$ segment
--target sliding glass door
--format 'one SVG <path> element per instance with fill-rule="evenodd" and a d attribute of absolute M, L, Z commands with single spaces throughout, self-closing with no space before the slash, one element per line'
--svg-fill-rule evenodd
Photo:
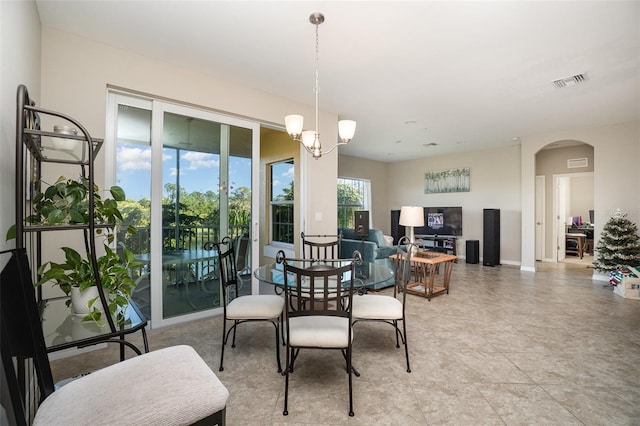
<path fill-rule="evenodd" d="M 119 240 L 131 249 L 143 265 L 135 274 L 138 284 L 133 299 L 155 326 L 211 315 L 221 307 L 221 291 L 214 244 L 226 236 L 245 251 L 237 254 L 241 268 L 253 269 L 251 254 L 257 245 L 257 236 L 252 236 L 252 223 L 257 221 L 257 200 L 253 200 L 251 189 L 255 186 L 259 136 L 257 124 L 171 103 L 134 98 L 120 94 L 111 94 L 114 127 L 113 132 L 114 139 L 112 156 L 115 160 L 114 177 L 117 184 L 123 187 L 127 196 L 125 221 L 138 229 L 137 236 Z M 242 291 L 250 293 L 252 284 L 248 283 Z"/>

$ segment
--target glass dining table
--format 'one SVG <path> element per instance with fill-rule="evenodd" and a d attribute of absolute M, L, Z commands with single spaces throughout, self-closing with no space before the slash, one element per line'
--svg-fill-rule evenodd
<path fill-rule="evenodd" d="M 369 262 L 356 263 L 354 269 L 354 289 L 360 292 L 365 291 L 367 288 L 393 279 L 394 273 L 387 265 Z M 258 281 L 274 285 L 277 288 L 283 288 L 285 284 L 283 263 L 274 262 L 260 266 L 254 272 L 254 276 Z M 295 260 L 287 260 L 288 264 L 295 267 L 300 268 L 320 269 L 330 267 L 344 266 L 349 264 L 354 261 L 351 259 L 345 259 L 342 261 L 334 262 L 330 265 L 317 261 L 310 265 L 311 261 Z M 289 277 L 288 284 L 293 285 L 295 277 Z M 350 277 L 344 277 L 346 281 Z"/>

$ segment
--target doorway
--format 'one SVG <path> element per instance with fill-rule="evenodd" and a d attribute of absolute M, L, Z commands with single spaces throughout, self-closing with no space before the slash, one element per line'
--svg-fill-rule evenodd
<path fill-rule="evenodd" d="M 155 327 L 163 326 L 214 315 L 222 308 L 221 291 L 216 265 L 217 252 L 206 242 L 218 242 L 228 235 L 239 247 L 241 239 L 247 249 L 243 255 L 248 269 L 255 269 L 258 239 L 251 236 L 252 223 L 257 221 L 258 199 L 251 194 L 258 185 L 259 124 L 173 103 L 136 97 L 121 93 L 109 93 L 108 140 L 112 140 L 106 157 L 112 161 L 111 174 L 107 179 L 122 187 L 128 197 L 123 210 L 126 224 L 137 229 L 137 235 L 128 238 L 121 234 L 119 241 L 133 251 L 141 266 L 134 274 L 138 284 L 132 298 Z M 252 292 L 250 283 L 245 291 Z"/>
<path fill-rule="evenodd" d="M 592 256 L 578 257 L 571 252 L 567 255 L 565 233 L 583 231 L 587 233 L 587 229 L 575 229 L 579 227 L 590 228 L 592 237 L 593 232 L 590 226 L 590 213 L 594 205 L 594 151 L 592 146 L 579 141 L 567 140 L 550 143 L 536 153 L 535 207 L 536 211 L 535 253 L 536 259 L 546 262 L 558 262 L 591 264 Z"/>

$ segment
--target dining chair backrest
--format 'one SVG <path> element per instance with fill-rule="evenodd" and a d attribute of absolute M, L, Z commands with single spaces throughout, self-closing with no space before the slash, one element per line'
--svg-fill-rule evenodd
<path fill-rule="evenodd" d="M 345 261 L 329 260 L 321 264 L 310 262 L 311 266 L 301 268 L 288 264 L 285 258 L 284 265 L 285 275 L 287 282 L 285 289 L 285 300 L 289 300 L 287 312 L 288 317 L 320 315 L 350 318 L 350 309 L 353 292 L 355 269 L 355 262 L 349 261 L 345 265 Z M 305 295 L 313 295 L 313 303 L 307 302 Z M 346 298 L 341 302 L 336 303 L 338 296 Z"/>
<path fill-rule="evenodd" d="M 218 262 L 220 282 L 222 289 L 223 305 L 226 312 L 226 307 L 230 301 L 230 297 L 233 298 L 238 297 L 238 285 L 236 261 L 233 240 L 228 236 L 223 238 L 220 242 L 214 243 L 214 246 L 218 254 Z"/>
<path fill-rule="evenodd" d="M 237 237 L 234 245 L 236 253 L 236 266 L 238 271 L 242 273 L 248 269 L 250 272 L 249 245 L 249 235 L 246 233 L 238 237 Z"/>
<path fill-rule="evenodd" d="M 0 275 L 0 322 L 1 328 L 0 349 L 2 353 L 2 360 L 4 376 L 2 387 L 3 393 L 7 390 L 11 401 L 11 407 L 5 407 L 11 410 L 16 424 L 25 424 L 25 418 L 28 414 L 30 404 L 35 402 L 35 407 L 54 391 L 54 384 L 45 344 L 44 336 L 37 307 L 29 263 L 25 249 L 14 249 L 10 258 Z M 37 383 L 37 389 L 25 389 L 24 378 L 24 370 L 20 374 L 20 369 L 30 364 L 24 360 L 31 360 L 36 373 Z M 29 401 L 24 400 L 30 395 L 35 400 Z M 36 395 L 40 396 L 39 400 L 35 399 Z"/>
<path fill-rule="evenodd" d="M 301 233 L 302 243 L 302 255 L 303 259 L 313 259 L 317 260 L 332 259 L 339 259 L 342 239 L 342 234 L 332 235 L 307 235 L 303 232 Z"/>
<path fill-rule="evenodd" d="M 406 296 L 406 287 L 411 278 L 411 253 L 417 250 L 417 245 L 411 243 L 408 237 L 404 236 L 398 242 L 396 256 L 393 261 L 394 267 L 395 284 L 394 289 L 394 296 L 398 296 L 398 292 L 402 292 L 403 304 Z"/>

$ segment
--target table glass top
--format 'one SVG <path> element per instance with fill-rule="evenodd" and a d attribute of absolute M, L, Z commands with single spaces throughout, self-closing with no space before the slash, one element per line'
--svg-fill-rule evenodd
<path fill-rule="evenodd" d="M 392 269 L 385 265 L 367 262 L 364 262 L 360 265 L 356 264 L 355 268 L 354 287 L 365 287 L 388 281 L 393 278 L 393 273 Z M 254 271 L 254 275 L 259 281 L 275 285 L 279 287 L 284 286 L 284 265 L 280 263 L 270 263 L 259 267 Z M 299 268 L 309 267 L 309 262 L 294 261 L 288 261 L 289 265 Z M 314 270 L 326 266 L 331 267 L 338 266 L 338 264 L 330 265 L 325 265 L 321 263 L 313 265 Z M 339 262 L 339 266 L 349 265 L 352 261 L 346 258 L 343 262 Z M 289 277 L 290 286 L 294 281 L 294 277 Z"/>

